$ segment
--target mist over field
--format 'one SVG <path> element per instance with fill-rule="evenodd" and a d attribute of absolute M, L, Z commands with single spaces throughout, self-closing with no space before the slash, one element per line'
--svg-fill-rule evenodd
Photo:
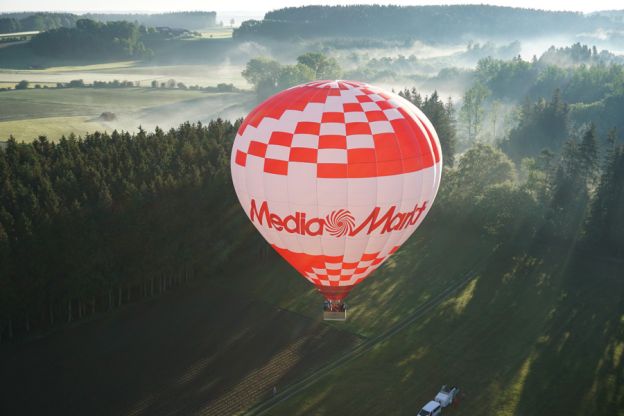
<path fill-rule="evenodd" d="M 430 6 L 286 6 L 260 16 L 253 12 L 93 13 L 83 14 L 38 12 L 0 13 L 0 415 L 58 414 L 63 415 L 413 415 L 432 403 L 443 384 L 460 388 L 453 403 L 441 411 L 445 415 L 624 415 L 624 35 L 624 10 L 579 13 L 478 5 Z M 230 161 L 247 114 L 274 94 L 316 80 L 361 81 L 397 94 L 420 109 L 436 130 L 442 155 L 440 188 L 420 229 L 348 295 L 344 321 L 324 320 L 328 305 L 318 291 L 264 241 L 246 216 L 235 193 Z M 318 190 L 290 184 L 274 192 L 285 198 L 294 191 L 319 197 Z M 296 147 L 279 135 L 278 149 L 290 159 Z M 328 221 L 323 202 L 311 209 Z M 328 150 L 349 152 L 334 141 Z"/>

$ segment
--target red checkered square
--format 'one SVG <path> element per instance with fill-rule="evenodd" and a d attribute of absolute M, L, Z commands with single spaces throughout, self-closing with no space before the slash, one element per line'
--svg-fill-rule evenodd
<path fill-rule="evenodd" d="M 239 165 L 244 167 L 245 165 L 246 167 L 246 158 L 247 154 L 239 150 L 237 150 L 236 155 L 235 162 Z"/>
<path fill-rule="evenodd" d="M 345 117 L 344 113 L 340 112 L 324 112 L 322 116 L 322 118 L 321 122 L 324 123 L 344 123 L 345 121 Z"/>
<path fill-rule="evenodd" d="M 282 175 L 288 175 L 288 162 L 286 161 L 274 159 L 264 159 L 264 172 Z"/>
<path fill-rule="evenodd" d="M 370 126 L 368 123 L 364 122 L 357 122 L 353 123 L 347 123 L 346 126 L 346 132 L 347 136 L 353 135 L 368 134 L 372 134 L 371 131 Z"/>
<path fill-rule="evenodd" d="M 292 142 L 293 137 L 292 133 L 283 132 L 279 131 L 276 131 L 271 134 L 271 136 L 269 140 L 269 144 L 279 145 L 286 146 L 290 147 Z"/>
<path fill-rule="evenodd" d="M 348 166 L 346 163 L 342 164 L 334 163 L 318 163 L 317 166 L 317 177 L 322 178 L 344 178 L 348 177 Z"/>
<path fill-rule="evenodd" d="M 295 130 L 295 134 L 303 134 L 318 135 L 320 130 L 320 123 L 303 121 L 298 123 Z"/>
<path fill-rule="evenodd" d="M 370 122 L 379 121 L 387 121 L 387 118 L 385 114 L 380 110 L 376 111 L 368 111 L 365 113 L 368 121 Z"/>
<path fill-rule="evenodd" d="M 251 141 L 249 145 L 248 154 L 259 157 L 264 158 L 266 153 L 267 145 L 267 144 L 255 141 Z"/>
<path fill-rule="evenodd" d="M 360 103 L 345 103 L 344 102 L 343 107 L 344 112 L 361 112 L 363 111 L 362 107 Z"/>
<path fill-rule="evenodd" d="M 347 149 L 347 137 L 344 135 L 321 135 L 319 138 L 319 149 Z"/>
<path fill-rule="evenodd" d="M 292 147 L 290 151 L 289 161 L 296 162 L 317 163 L 317 158 L 318 150 L 310 148 L 304 148 Z"/>

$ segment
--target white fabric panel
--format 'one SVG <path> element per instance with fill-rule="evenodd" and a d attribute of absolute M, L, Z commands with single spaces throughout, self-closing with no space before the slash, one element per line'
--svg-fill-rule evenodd
<path fill-rule="evenodd" d="M 362 105 L 362 109 L 365 111 L 379 111 L 380 109 L 379 105 L 377 103 L 373 102 L 364 102 L 360 105 Z"/>
<path fill-rule="evenodd" d="M 347 163 L 347 149 L 319 149 L 317 159 L 318 163 Z"/>
<path fill-rule="evenodd" d="M 319 138 L 317 135 L 307 134 L 294 134 L 292 142 L 292 147 L 296 147 L 309 148 L 318 149 L 318 144 Z"/>
<path fill-rule="evenodd" d="M 342 135 L 342 136 L 346 135 L 346 127 L 344 123 L 323 123 L 320 127 L 320 135 Z"/>
<path fill-rule="evenodd" d="M 289 197 L 288 176 L 266 173 L 262 175 L 264 192 L 264 198 L 271 203 L 271 208 L 273 208 L 273 202 L 280 202 L 289 203 Z"/>
<path fill-rule="evenodd" d="M 290 147 L 279 145 L 270 144 L 267 146 L 266 157 L 268 158 L 287 161 L 289 159 L 290 151 Z"/>
<path fill-rule="evenodd" d="M 317 191 L 317 169 L 315 164 L 299 162 L 290 162 L 287 179 L 288 199 L 291 204 L 302 205 L 308 207 L 308 212 L 311 206 L 316 206 L 318 202 Z"/>
<path fill-rule="evenodd" d="M 394 131 L 390 122 L 388 121 L 375 121 L 370 123 L 371 130 L 372 134 L 391 133 L 395 132 Z"/>
<path fill-rule="evenodd" d="M 346 112 L 345 115 L 345 121 L 346 123 L 359 122 L 366 122 L 368 121 L 365 113 L 363 112 L 357 112 L 353 111 L 355 112 Z"/>
<path fill-rule="evenodd" d="M 359 134 L 355 135 L 348 135 L 347 146 L 348 149 L 363 148 L 374 148 L 374 140 L 372 135 L 366 134 Z"/>

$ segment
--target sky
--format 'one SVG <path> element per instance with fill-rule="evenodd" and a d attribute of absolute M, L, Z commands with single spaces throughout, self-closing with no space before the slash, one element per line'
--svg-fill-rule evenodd
<path fill-rule="evenodd" d="M 297 6 L 313 4 L 365 4 L 369 3 L 382 4 L 416 5 L 435 4 L 467 4 L 482 3 L 504 6 L 523 7 L 552 10 L 563 10 L 589 12 L 600 10 L 624 9 L 624 3 L 620 0 L 567 1 L 525 0 L 476 1 L 459 1 L 455 0 L 439 1 L 397 0 L 393 1 L 373 0 L 324 1 L 312 0 L 304 1 L 264 0 L 260 1 L 240 0 L 133 0 L 108 0 L 104 3 L 99 1 L 68 0 L 0 0 L 0 12 L 21 11 L 50 11 L 91 12 L 95 11 L 108 12 L 152 12 L 202 10 L 222 12 L 226 11 L 230 12 L 237 11 L 243 14 L 261 14 L 266 11 L 289 6 Z"/>

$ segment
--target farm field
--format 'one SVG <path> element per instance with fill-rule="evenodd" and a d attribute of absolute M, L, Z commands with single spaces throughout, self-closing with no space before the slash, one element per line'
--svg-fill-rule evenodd
<path fill-rule="evenodd" d="M 500 250 L 465 288 L 462 292 L 440 305 L 425 319 L 410 326 L 389 340 L 383 341 L 371 351 L 326 374 L 307 389 L 264 413 L 274 415 L 334 414 L 337 409 L 349 408 L 356 414 L 382 414 L 412 415 L 433 398 L 442 384 L 457 384 L 462 390 L 458 404 L 447 412 L 454 415 L 483 414 L 505 416 L 528 414 L 617 414 L 624 401 L 620 381 L 624 331 L 621 318 L 620 294 L 623 288 L 621 280 L 624 264 L 596 259 L 571 258 L 565 247 L 543 250 L 535 250 L 519 256 Z M 554 395 L 558 400 L 548 400 Z"/>
<path fill-rule="evenodd" d="M 66 88 L 64 89 L 34 89 L 0 92 L 0 140 L 7 140 L 10 135 L 21 141 L 30 141 L 41 135 L 45 135 L 52 140 L 57 140 L 64 134 L 83 134 L 88 131 L 121 129 L 135 131 L 139 125 L 145 128 L 152 128 L 157 125 L 163 128 L 170 128 L 186 121 L 206 121 L 218 117 L 236 118 L 244 115 L 253 98 L 252 94 L 238 93 L 209 93 L 198 91 L 174 89 L 130 88 L 106 89 L 80 88 Z M 115 113 L 117 119 L 113 121 L 104 121 L 99 119 L 100 114 L 107 111 Z"/>
<path fill-rule="evenodd" d="M 213 28 L 207 29 L 200 32 L 202 38 L 232 38 L 233 28 L 231 27 L 215 27 Z"/>
<path fill-rule="evenodd" d="M 91 83 L 95 81 L 114 81 L 112 80 L 139 82 L 141 86 L 149 87 L 152 81 L 165 82 L 172 78 L 187 85 L 215 86 L 219 83 L 230 83 L 239 88 L 251 88 L 240 73 L 244 68 L 244 64 L 214 64 L 210 63 L 200 64 L 153 65 L 147 64 L 139 64 L 133 61 L 121 61 L 111 63 L 79 66 L 60 66 L 41 69 L 3 69 L 0 61 L 0 83 L 13 85 L 22 80 L 26 80 L 33 84 L 46 84 L 66 83 L 72 80 L 81 79 L 86 83 Z"/>

